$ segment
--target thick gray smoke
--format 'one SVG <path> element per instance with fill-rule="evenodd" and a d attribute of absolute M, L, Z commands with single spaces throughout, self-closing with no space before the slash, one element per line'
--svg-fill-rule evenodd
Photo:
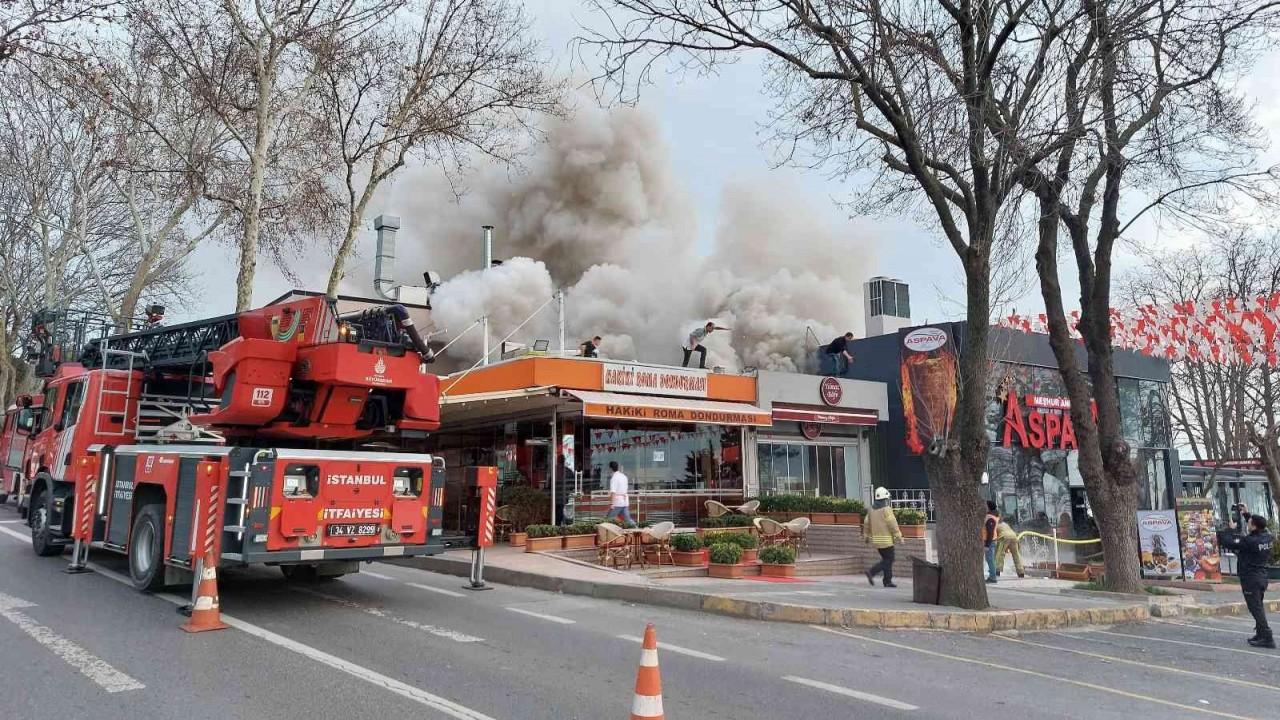
<path fill-rule="evenodd" d="M 488 168 L 470 178 L 461 201 L 455 201 L 450 185 L 424 171 L 402 178 L 384 200 L 382 211 L 402 215 L 398 265 L 402 283 L 428 267 L 449 278 L 432 297 L 439 340 L 451 340 L 488 309 L 494 345 L 561 287 L 565 288 L 569 349 L 596 333 L 603 337 L 602 356 L 678 365 L 682 335 L 711 318 L 733 330 L 710 337 L 708 365 L 787 370 L 804 369 L 815 346 L 848 329 L 860 334 L 862 323 L 861 282 L 873 273 L 872 242 L 831 208 L 819 209 L 797 189 L 778 185 L 777 180 L 737 181 L 724 189 L 717 228 L 709 256 L 697 253 L 697 219 L 654 119 L 639 110 L 586 111 L 547 130 L 548 141 L 517 177 Z M 468 366 L 479 358 L 482 339 L 473 329 L 447 351 L 443 368 Z M 528 343 L 541 337 L 556 342 L 555 305 L 551 304 L 511 339 Z M 346 285 L 353 293 L 368 287 L 372 243 L 366 243 Z M 482 224 L 496 225 L 494 254 L 505 264 L 482 274 Z"/>

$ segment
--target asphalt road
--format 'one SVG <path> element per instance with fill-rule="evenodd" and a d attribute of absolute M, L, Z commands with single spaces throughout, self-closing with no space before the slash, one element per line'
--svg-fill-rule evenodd
<path fill-rule="evenodd" d="M 377 563 L 358 575 L 316 585 L 288 585 L 273 568 L 224 575 L 219 591 L 228 630 L 191 636 L 178 630 L 177 595 L 144 595 L 123 584 L 121 558 L 95 552 L 96 573 L 64 575 L 65 558 L 36 558 L 10 505 L 0 509 L 0 662 L 6 670 L 0 717 L 121 719 L 278 718 L 459 718 L 473 720 L 604 720 L 628 718 L 643 625 L 656 623 L 666 712 L 671 720 L 813 718 L 1136 718 L 1280 718 L 1280 653 L 1256 651 L 1244 644 L 1252 625 L 1240 619 L 1203 619 L 1001 637 L 912 632 L 843 631 L 727 618 L 504 587 L 481 593 L 464 592 L 457 578 Z M 787 593 L 790 587 L 761 584 L 761 590 Z"/>

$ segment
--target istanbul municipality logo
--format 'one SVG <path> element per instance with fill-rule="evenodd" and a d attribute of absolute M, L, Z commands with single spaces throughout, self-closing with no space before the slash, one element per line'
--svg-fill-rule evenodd
<path fill-rule="evenodd" d="M 386 368 L 385 362 L 381 356 L 379 356 L 373 368 L 376 375 L 381 375 L 385 372 Z"/>

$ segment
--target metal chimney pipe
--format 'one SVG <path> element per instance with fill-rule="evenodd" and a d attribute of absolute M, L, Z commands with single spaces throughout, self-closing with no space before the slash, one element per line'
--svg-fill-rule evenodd
<path fill-rule="evenodd" d="M 400 220 L 399 216 L 380 215 L 375 218 L 373 223 L 377 236 L 374 289 L 378 296 L 388 300 L 397 300 L 394 292 L 395 284 L 394 277 L 395 241 L 397 232 L 400 227 Z"/>
<path fill-rule="evenodd" d="M 489 225 L 482 226 L 484 232 L 483 236 L 484 250 L 484 262 L 483 269 L 487 270 L 492 267 L 493 262 L 492 245 L 492 233 L 494 226 Z"/>

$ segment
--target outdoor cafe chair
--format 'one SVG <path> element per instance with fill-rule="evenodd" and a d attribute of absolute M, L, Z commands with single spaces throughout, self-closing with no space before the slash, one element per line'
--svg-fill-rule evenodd
<path fill-rule="evenodd" d="M 510 534 L 514 529 L 514 525 L 512 516 L 513 512 L 513 508 L 508 505 L 497 507 L 494 512 L 496 540 L 502 540 L 508 538 Z"/>
<path fill-rule="evenodd" d="M 612 523 L 600 523 L 596 526 L 597 532 L 597 552 L 599 564 L 606 567 L 611 559 L 616 569 L 620 560 L 625 560 L 629 570 L 634 560 L 632 549 L 632 538 L 627 535 L 620 526 Z"/>
<path fill-rule="evenodd" d="M 753 522 L 760 539 L 760 545 L 764 547 L 773 545 L 788 544 L 788 534 L 786 526 L 772 518 L 764 517 L 754 517 Z"/>
<path fill-rule="evenodd" d="M 783 524 L 787 531 L 789 539 L 789 543 L 798 555 L 803 549 L 811 558 L 812 554 L 809 549 L 807 541 L 807 532 L 811 523 L 810 519 L 806 517 L 800 517 Z"/>
<path fill-rule="evenodd" d="M 674 561 L 670 544 L 670 538 L 676 528 L 674 522 L 665 521 L 656 524 L 646 529 L 641 538 L 643 544 L 655 546 L 655 552 L 658 560 L 657 564 L 661 566 L 664 552 L 670 564 L 674 564 Z"/>
<path fill-rule="evenodd" d="M 752 516 L 756 515 L 760 506 L 760 500 L 752 500 L 734 508 L 740 514 Z"/>
<path fill-rule="evenodd" d="M 707 500 L 704 504 L 709 516 L 714 518 L 723 516 L 728 514 L 732 514 L 732 510 L 727 506 L 717 501 L 711 500 Z"/>

